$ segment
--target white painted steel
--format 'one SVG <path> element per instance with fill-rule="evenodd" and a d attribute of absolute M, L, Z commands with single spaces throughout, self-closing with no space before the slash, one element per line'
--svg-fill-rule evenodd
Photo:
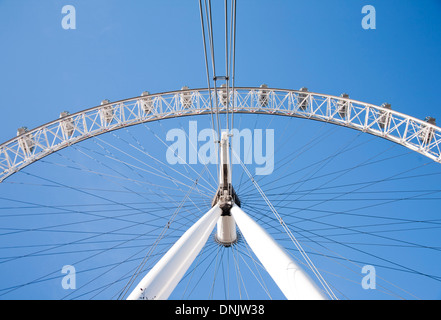
<path fill-rule="evenodd" d="M 216 238 L 217 242 L 218 242 L 226 246 L 228 246 L 236 242 L 237 240 L 237 235 L 236 224 L 234 218 L 231 216 L 221 216 L 218 220 L 217 225 Z"/>
<path fill-rule="evenodd" d="M 164 300 L 168 298 L 193 262 L 207 241 L 214 228 L 218 219 L 222 212 L 217 204 L 201 218 L 189 229 L 180 238 L 169 250 L 141 281 L 126 300 Z"/>
<path fill-rule="evenodd" d="M 309 277 L 291 258 L 279 244 L 258 224 L 239 207 L 234 205 L 231 212 L 241 232 L 251 249 L 288 300 L 324 300 L 325 298 L 321 291 Z"/>
<path fill-rule="evenodd" d="M 220 162 L 219 183 L 219 190 L 229 188 L 232 184 L 232 180 L 230 160 L 229 149 L 229 137 L 227 132 L 223 132 L 221 137 L 220 148 Z M 217 227 L 216 240 L 220 243 L 228 246 L 236 242 L 237 238 L 236 225 L 233 216 L 221 216 L 217 223 Z M 224 191 L 228 193 L 230 191 L 226 190 Z"/>
<path fill-rule="evenodd" d="M 229 140 L 228 133 L 226 132 L 222 132 L 222 134 L 220 144 L 220 155 L 219 153 L 220 159 L 220 166 L 219 181 L 220 187 L 226 187 L 230 184 L 232 183 L 232 179 L 230 162 L 229 147 Z"/>
<path fill-rule="evenodd" d="M 106 101 L 101 105 L 69 115 L 28 131 L 0 145 L 0 182 L 30 164 L 54 152 L 94 136 L 129 126 L 158 120 L 191 115 L 211 114 L 210 102 L 214 99 L 213 92 L 206 89 L 186 89 L 177 91 L 154 94 L 146 94 L 135 98 L 113 102 Z M 279 115 L 322 121 L 358 130 L 393 141 L 425 156 L 437 162 L 441 162 L 441 129 L 432 123 L 409 116 L 388 108 L 377 106 L 347 98 L 299 90 L 249 88 L 236 88 L 230 94 L 234 101 L 230 101 L 229 112 L 239 113 Z M 227 112 L 227 107 L 221 104 L 219 110 L 220 114 Z M 66 134 L 66 123 L 69 123 L 69 134 Z"/>

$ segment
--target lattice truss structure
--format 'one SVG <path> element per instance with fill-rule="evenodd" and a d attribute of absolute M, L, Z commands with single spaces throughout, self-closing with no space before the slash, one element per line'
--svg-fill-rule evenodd
<path fill-rule="evenodd" d="M 52 153 L 88 138 L 125 127 L 157 120 L 189 115 L 209 114 L 212 112 L 227 113 L 227 98 L 229 112 L 270 114 L 311 119 L 330 123 L 355 129 L 384 138 L 404 146 L 437 162 L 441 162 L 441 129 L 435 125 L 435 119 L 428 117 L 424 121 L 392 110 L 389 104 L 378 106 L 350 99 L 346 93 L 339 97 L 310 92 L 305 88 L 298 90 L 272 89 L 264 85 L 259 88 L 236 88 L 227 93 L 225 87 L 213 89 L 190 89 L 186 87 L 177 91 L 154 94 L 144 92 L 140 97 L 114 102 L 104 100 L 101 105 L 72 114 L 63 111 L 58 119 L 31 130 L 24 127 L 19 129 L 16 137 L 0 145 L 0 182 L 26 166 Z"/>

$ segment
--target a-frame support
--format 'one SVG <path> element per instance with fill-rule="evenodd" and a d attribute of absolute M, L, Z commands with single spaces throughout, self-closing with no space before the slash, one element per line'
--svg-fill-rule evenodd
<path fill-rule="evenodd" d="M 220 162 L 219 187 L 214 199 L 212 209 L 207 213 L 190 228 L 149 272 L 128 297 L 129 300 L 140 299 L 167 299 L 193 262 L 207 241 L 217 223 L 216 240 L 220 245 L 231 246 L 237 241 L 236 223 L 248 244 L 287 299 L 298 299 L 305 300 L 309 299 L 320 300 L 325 299 L 322 293 L 315 284 L 276 241 L 258 224 L 240 208 L 240 203 L 234 191 L 231 181 L 231 168 L 229 158 L 229 136 L 223 132 L 220 147 Z"/>

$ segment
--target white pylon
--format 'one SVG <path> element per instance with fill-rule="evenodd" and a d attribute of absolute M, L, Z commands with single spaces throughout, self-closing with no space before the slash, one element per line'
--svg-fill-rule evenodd
<path fill-rule="evenodd" d="M 216 196 L 216 201 L 219 201 L 220 206 L 223 211 L 222 215 L 217 222 L 216 241 L 226 246 L 229 246 L 237 241 L 237 237 L 236 224 L 229 211 L 235 200 L 233 196 L 232 180 L 229 149 L 229 137 L 227 132 L 223 132 L 221 137 L 220 146 L 220 159 L 219 182 L 218 194 Z"/>
<path fill-rule="evenodd" d="M 229 146 L 229 137 L 227 132 L 222 132 L 221 136 L 220 147 L 220 153 L 219 155 L 220 159 L 219 164 L 220 162 L 219 184 L 221 187 L 228 188 L 232 181 L 230 161 Z"/>
<path fill-rule="evenodd" d="M 252 250 L 288 300 L 324 300 L 325 298 L 321 291 L 309 277 L 291 258 L 279 244 L 258 224 L 242 210 L 237 205 L 233 205 L 231 213 L 243 236 Z"/>
<path fill-rule="evenodd" d="M 163 300 L 168 298 L 193 262 L 207 241 L 217 223 L 216 239 L 221 245 L 230 246 L 237 241 L 236 223 L 250 247 L 287 299 L 294 300 L 324 300 L 325 298 L 322 292 L 303 270 L 296 264 L 280 245 L 260 226 L 235 203 L 236 196 L 231 183 L 231 170 L 229 158 L 229 136 L 223 132 L 221 141 L 219 187 L 212 208 L 189 229 L 183 235 L 169 250 L 142 280 L 129 296 L 128 300 L 144 299 L 149 300 Z"/>
<path fill-rule="evenodd" d="M 207 241 L 214 227 L 222 212 L 217 204 L 201 218 L 189 229 L 180 238 L 142 280 L 129 296 L 126 300 L 163 300 L 167 299 L 193 262 Z"/>

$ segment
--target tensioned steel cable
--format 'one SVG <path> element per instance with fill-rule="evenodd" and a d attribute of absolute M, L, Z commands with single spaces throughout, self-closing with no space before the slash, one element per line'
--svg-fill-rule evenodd
<path fill-rule="evenodd" d="M 30 284 L 36 283 L 44 281 L 51 280 L 52 279 L 47 277 L 59 273 L 59 269 L 51 272 L 34 280 L 7 288 L 0 289 L 0 296 L 2 296 Z M 92 235 L 63 245 L 75 244 L 85 240 L 89 240 L 93 238 L 107 234 L 112 234 L 119 231 L 124 230 L 131 228 L 135 225 L 139 225 L 150 221 L 150 219 L 143 222 L 132 225 L 122 227 L 109 231 L 97 234 Z M 145 235 L 150 231 L 147 231 L 143 234 L 137 235 L 133 238 L 117 244 L 114 248 L 122 245 L 131 241 L 139 238 Z M 77 261 L 72 265 L 76 265 L 93 257 L 97 255 L 103 253 L 101 252 Z M 110 250 L 109 248 L 105 251 Z M 54 276 L 57 277 L 59 276 Z"/>
<path fill-rule="evenodd" d="M 210 75 L 208 62 L 207 49 L 206 43 L 205 26 L 203 15 L 202 2 L 202 0 L 199 0 L 200 17 L 201 23 L 202 34 L 204 51 L 205 62 L 206 70 L 207 82 L 209 93 L 209 103 L 211 111 L 211 122 L 213 131 L 213 135 L 217 130 L 219 136 L 219 126 L 216 131 L 215 129 L 214 118 L 213 114 L 212 93 L 210 82 Z M 213 136 L 213 141 L 217 141 L 216 140 Z"/>
<path fill-rule="evenodd" d="M 209 30 L 211 53 L 212 65 L 213 71 L 214 91 L 214 95 L 215 101 L 216 111 L 218 126 L 218 139 L 220 142 L 221 134 L 221 124 L 219 114 L 219 101 L 217 89 L 217 75 L 216 71 L 215 54 L 214 42 L 213 23 L 211 0 L 208 0 L 208 13 L 207 10 L 207 3 L 205 0 L 206 4 L 206 9 L 207 15 L 209 18 Z"/>
<path fill-rule="evenodd" d="M 202 5 L 202 0 L 199 0 L 199 7 L 202 31 L 204 49 L 204 53 L 208 87 L 210 94 L 210 104 L 212 124 L 214 131 L 214 123 L 212 99 L 210 81 L 210 74 L 208 64 L 207 46 L 206 44 L 205 25 L 203 12 L 205 8 L 205 14 L 207 18 L 207 24 L 211 58 L 214 87 L 214 95 L 216 111 L 216 115 L 218 139 L 214 141 L 220 142 L 221 130 L 221 123 L 219 117 L 219 105 L 217 87 L 217 82 L 218 78 L 216 72 L 213 27 L 213 20 L 211 4 L 211 0 L 205 0 L 204 2 L 205 6 Z M 225 88 L 221 90 L 220 98 L 223 100 L 219 103 L 225 104 L 226 114 L 226 129 L 229 135 L 230 133 L 230 117 L 229 113 L 230 105 L 230 70 L 234 75 L 234 63 L 230 67 L 230 59 L 232 55 L 235 56 L 235 39 L 232 41 L 233 33 L 235 38 L 235 25 L 236 20 L 235 16 L 236 12 L 236 1 L 231 3 L 231 35 L 229 38 L 228 21 L 228 0 L 225 0 L 224 4 L 225 8 L 225 78 Z M 233 85 L 233 105 L 234 103 L 234 83 Z M 233 43 L 229 46 L 228 41 Z M 231 119 L 231 129 L 233 124 Z"/>
<path fill-rule="evenodd" d="M 231 16 L 230 39 L 230 50 L 228 54 L 227 50 L 227 55 L 229 54 L 229 58 L 232 64 L 227 67 L 232 69 L 228 75 L 228 80 L 232 79 L 231 80 L 231 90 L 232 94 L 231 101 L 231 130 L 235 129 L 234 128 L 234 119 L 235 97 L 235 51 L 236 45 L 235 47 L 236 39 L 236 0 L 232 0 L 231 9 Z M 230 166 L 231 176 L 232 174 L 233 166 Z M 233 139 L 231 139 L 230 144 L 230 148 L 232 148 L 232 143 Z M 226 6 L 225 16 L 227 17 L 227 8 Z M 228 106 L 227 108 L 227 115 L 228 113 Z M 226 20 L 226 26 L 227 24 L 227 18 Z M 227 26 L 226 28 L 226 34 L 227 32 Z M 226 5 L 228 1 L 226 0 Z M 229 99 L 228 102 L 229 107 Z"/>
<path fill-rule="evenodd" d="M 136 280 L 140 273 L 142 269 L 148 260 L 151 254 L 158 244 L 160 240 L 161 241 L 169 227 L 174 220 L 177 215 L 187 199 L 193 190 L 197 186 L 199 179 L 199 177 L 203 175 L 207 167 L 206 165 L 203 170 L 181 202 L 179 206 L 173 214 L 171 218 L 164 228 L 160 235 L 151 248 L 129 281 L 123 289 L 118 298 L 119 299 L 125 296 L 130 288 Z"/>
<path fill-rule="evenodd" d="M 226 99 L 225 103 L 226 111 L 226 127 L 228 134 L 230 133 L 229 122 L 229 107 L 230 103 L 229 96 L 229 54 L 228 47 L 229 49 L 228 42 L 228 0 L 224 0 L 225 9 L 224 7 L 225 23 L 225 76 L 226 84 L 225 88 L 226 92 Z"/>
<path fill-rule="evenodd" d="M 233 0 L 231 8 L 232 12 L 230 32 L 230 43 L 231 41 L 230 48 L 230 52 L 231 70 L 230 75 L 232 87 L 232 99 L 231 122 L 231 129 L 235 128 L 234 127 L 234 118 L 235 96 L 235 66 L 236 44 L 236 0 Z"/>
<path fill-rule="evenodd" d="M 233 154 L 238 160 L 248 176 L 256 188 L 275 216 L 278 221 L 279 221 L 283 228 L 290 238 L 308 265 L 323 287 L 324 289 L 331 299 L 337 299 L 334 293 L 326 281 L 322 276 L 312 261 L 308 256 L 289 228 L 279 214 L 258 184 L 257 183 L 243 163 L 238 157 L 233 149 Z"/>
<path fill-rule="evenodd" d="M 400 264 L 394 262 L 387 259 L 382 258 L 364 251 L 348 245 L 348 244 L 334 240 L 331 239 L 323 235 L 319 235 L 315 233 L 310 230 L 306 230 L 301 228 L 297 226 L 297 228 L 301 229 L 301 230 L 323 238 L 327 240 L 334 241 L 334 242 L 344 246 L 352 249 L 366 254 L 377 258 L 403 268 L 403 271 L 411 272 L 417 274 L 425 276 L 437 281 L 440 281 L 439 277 L 423 273 L 406 267 Z M 345 227 L 340 226 L 340 228 L 345 229 Z"/>
<path fill-rule="evenodd" d="M 217 84 L 216 67 L 215 58 L 214 39 L 213 28 L 212 17 L 211 0 L 208 0 L 208 5 L 206 0 L 205 1 L 205 11 L 207 18 L 208 27 L 208 31 L 210 47 L 210 52 L 212 65 L 214 86 L 214 95 L 216 112 L 216 116 L 218 132 L 218 140 L 220 140 L 220 134 L 221 128 L 219 116 L 219 106 L 217 90 Z"/>

